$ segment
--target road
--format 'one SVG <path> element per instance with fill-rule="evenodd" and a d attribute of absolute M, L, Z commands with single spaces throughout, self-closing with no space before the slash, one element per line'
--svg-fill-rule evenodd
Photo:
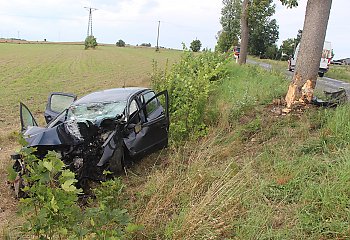
<path fill-rule="evenodd" d="M 316 90 L 325 91 L 336 91 L 340 89 L 338 88 L 343 88 L 346 90 L 348 98 L 350 97 L 350 83 L 348 83 L 338 80 L 326 77 L 322 77 L 322 78 L 319 77 L 316 83 Z M 255 64 L 260 66 L 266 69 L 272 69 L 272 66 L 269 64 L 261 62 L 259 62 L 249 59 L 247 59 L 247 63 L 251 64 Z M 293 76 L 293 72 L 291 72 L 286 69 L 286 72 L 285 72 L 287 75 L 292 77 Z"/>

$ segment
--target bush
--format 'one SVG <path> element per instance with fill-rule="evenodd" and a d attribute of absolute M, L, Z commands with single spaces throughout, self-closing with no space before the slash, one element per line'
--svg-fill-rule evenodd
<path fill-rule="evenodd" d="M 147 47 L 151 47 L 151 43 L 143 43 L 139 46 Z"/>
<path fill-rule="evenodd" d="M 23 177 L 26 187 L 22 188 L 28 197 L 20 200 L 22 210 L 26 219 L 26 222 L 23 227 L 23 235 L 33 234 L 38 239 L 125 239 L 134 232 L 140 229 L 140 227 L 130 222 L 130 218 L 127 212 L 124 208 L 122 197 L 124 186 L 119 179 L 113 180 L 103 183 L 101 187 L 95 190 L 96 200 L 97 206 L 89 207 L 81 209 L 78 203 L 78 195 L 83 192 L 75 187 L 76 180 L 74 173 L 67 169 L 64 163 L 60 160 L 55 152 L 49 152 L 43 159 L 39 159 L 33 154 L 35 150 L 30 148 L 23 148 L 21 154 L 26 165 L 26 173 Z"/>
<path fill-rule="evenodd" d="M 190 45 L 190 49 L 194 52 L 196 52 L 200 51 L 201 47 L 202 46 L 201 41 L 196 39 L 197 40 L 193 40 Z"/>
<path fill-rule="evenodd" d="M 120 39 L 116 44 L 117 47 L 125 47 L 125 42 L 124 41 Z"/>
<path fill-rule="evenodd" d="M 88 36 L 87 38 L 86 36 L 85 43 L 85 49 L 89 49 L 90 48 L 95 49 L 95 48 L 97 45 L 97 41 L 95 37 L 93 36 Z"/>
<path fill-rule="evenodd" d="M 226 75 L 226 68 L 224 55 L 216 53 L 208 52 L 195 56 L 191 52 L 185 51 L 179 63 L 175 64 L 170 71 L 163 71 L 159 70 L 155 62 L 152 77 L 152 83 L 154 88 L 159 91 L 167 89 L 169 93 L 170 102 L 169 111 L 171 120 L 170 127 L 171 141 L 178 143 L 190 137 L 194 139 L 207 134 L 207 125 L 205 124 L 204 117 L 206 113 L 206 108 L 211 91 L 217 80 Z"/>

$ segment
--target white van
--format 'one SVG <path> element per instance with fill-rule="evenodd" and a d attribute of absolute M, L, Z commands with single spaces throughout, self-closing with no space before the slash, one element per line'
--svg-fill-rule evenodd
<path fill-rule="evenodd" d="M 320 62 L 320 65 L 318 73 L 320 77 L 323 77 L 326 72 L 328 71 L 331 59 L 332 59 L 332 49 L 331 42 L 325 41 L 324 44 L 322 55 Z M 294 56 L 292 56 L 288 62 L 289 64 L 289 71 L 294 71 L 298 54 L 299 50 L 300 44 L 298 44 L 296 50 L 295 48 Z"/>

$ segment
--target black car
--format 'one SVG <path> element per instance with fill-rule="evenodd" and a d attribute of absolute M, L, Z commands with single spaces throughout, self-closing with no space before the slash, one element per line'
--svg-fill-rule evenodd
<path fill-rule="evenodd" d="M 65 93 L 51 93 L 48 100 L 44 116 L 47 123 L 47 127 L 39 127 L 31 112 L 24 104 L 20 102 L 20 115 L 22 132 L 29 146 L 37 149 L 35 154 L 39 157 L 44 157 L 47 152 L 53 150 L 60 154 L 62 161 L 77 175 L 78 181 L 85 179 L 100 180 L 103 170 L 109 170 L 114 173 L 122 171 L 125 158 L 134 158 L 167 146 L 168 142 L 169 119 L 168 108 L 168 92 L 164 91 L 157 94 L 152 90 L 147 88 L 117 88 L 91 93 L 77 100 L 76 95 Z M 19 173 L 24 163 L 20 155 L 16 154 L 12 156 L 16 161 L 14 167 Z"/>

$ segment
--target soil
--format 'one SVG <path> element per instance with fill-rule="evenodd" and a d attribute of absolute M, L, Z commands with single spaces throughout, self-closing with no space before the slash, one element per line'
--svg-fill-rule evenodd
<path fill-rule="evenodd" d="M 0 201 L 0 231 L 8 228 L 10 224 L 14 224 L 18 221 L 18 217 L 16 215 L 18 200 L 15 199 L 14 193 L 10 187 L 8 183 L 7 174 L 7 167 L 11 165 L 10 155 L 14 150 L 14 145 L 8 144 L 0 146 Z"/>

